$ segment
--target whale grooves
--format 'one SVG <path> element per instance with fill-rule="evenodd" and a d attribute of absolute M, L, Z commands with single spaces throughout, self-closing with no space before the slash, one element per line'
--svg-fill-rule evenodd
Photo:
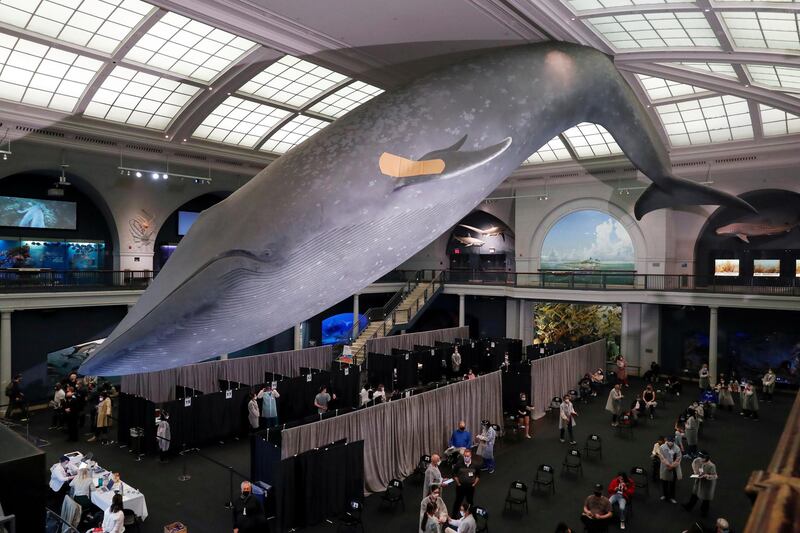
<path fill-rule="evenodd" d="M 594 122 L 608 130 L 633 164 L 652 182 L 634 206 L 637 219 L 656 209 L 697 204 L 723 205 L 751 209 L 739 198 L 672 175 L 668 155 L 649 116 L 609 57 L 591 48 L 562 43 L 546 43 L 499 50 L 455 64 L 384 93 L 341 118 L 272 163 L 226 199 L 202 213 L 148 289 L 102 345 L 82 365 L 81 372 L 91 375 L 120 375 L 177 367 L 245 348 L 300 323 L 358 291 L 394 269 L 460 221 L 527 158 L 556 135 L 581 122 Z"/>

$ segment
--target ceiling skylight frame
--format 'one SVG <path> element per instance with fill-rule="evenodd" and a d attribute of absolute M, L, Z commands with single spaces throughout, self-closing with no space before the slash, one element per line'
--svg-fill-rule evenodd
<path fill-rule="evenodd" d="M 603 127 L 594 123 L 584 122 L 565 130 L 562 135 L 577 158 L 580 160 L 618 156 L 623 154 L 622 150 L 616 142 L 611 134 Z"/>
<path fill-rule="evenodd" d="M 293 114 L 289 111 L 235 96 L 230 96 L 208 115 L 192 134 L 192 138 L 249 148 L 255 148 L 263 137 Z"/>
<path fill-rule="evenodd" d="M 762 104 L 759 104 L 759 114 L 762 125 L 763 135 L 767 137 L 781 136 L 800 133 L 800 116 L 787 112 L 783 110 Z"/>
<path fill-rule="evenodd" d="M 675 147 L 695 146 L 738 141 L 753 140 L 755 136 L 751 112 L 747 99 L 729 95 L 712 94 L 711 95 L 685 101 L 654 106 L 671 145 Z"/>
<path fill-rule="evenodd" d="M 111 55 L 121 46 L 144 21 L 159 8 L 138 0 L 0 0 L 0 23 L 39 35 L 58 43 L 81 47 Z"/>
<path fill-rule="evenodd" d="M 706 89 L 664 78 L 646 75 L 637 73 L 635 75 L 646 94 L 650 102 L 656 103 L 667 100 L 695 95 L 702 95 L 711 92 Z"/>
<path fill-rule="evenodd" d="M 594 14 L 581 18 L 588 28 L 608 43 L 616 51 L 679 48 L 721 50 L 721 44 L 703 11 L 698 9 L 685 11 L 653 10 L 616 13 L 606 15 Z"/>
<path fill-rule="evenodd" d="M 800 52 L 800 33 L 797 28 L 800 23 L 800 12 L 793 10 L 768 10 L 755 8 L 751 10 L 738 9 L 734 10 L 719 10 L 720 20 L 726 33 L 735 49 L 740 50 L 768 50 L 776 53 L 789 51 L 793 53 Z M 788 42 L 789 46 L 781 46 Z"/>
<path fill-rule="evenodd" d="M 522 165 L 534 165 L 552 163 L 567 161 L 574 161 L 573 157 L 568 148 L 562 140 L 560 136 L 556 136 L 540 148 L 523 162 Z"/>
<path fill-rule="evenodd" d="M 103 65 L 102 61 L 47 45 L 0 32 L 0 98 L 11 101 L 68 113 L 73 112 L 89 84 Z"/>
<path fill-rule="evenodd" d="M 331 124 L 332 123 L 312 116 L 301 114 L 297 114 L 273 130 L 266 138 L 258 149 L 276 154 L 285 154 L 293 148 Z"/>
<path fill-rule="evenodd" d="M 359 107 L 373 98 L 383 93 L 382 89 L 358 80 L 353 80 L 352 82 L 333 90 L 326 95 L 307 107 L 306 110 L 332 119 L 336 119 Z"/>
<path fill-rule="evenodd" d="M 743 64 L 742 66 L 753 84 L 770 89 L 791 93 L 796 96 L 800 96 L 800 68 L 795 68 L 777 65 L 759 64 Z"/>
<path fill-rule="evenodd" d="M 198 93 L 203 90 L 199 87 L 117 65 L 113 71 L 106 76 L 88 104 L 84 112 L 84 116 L 161 131 L 167 130 L 176 117 L 187 108 Z"/>
<path fill-rule="evenodd" d="M 137 63 L 206 84 L 210 84 L 258 45 L 244 38 L 173 12 L 168 12 L 135 42 L 124 58 L 124 62 Z"/>

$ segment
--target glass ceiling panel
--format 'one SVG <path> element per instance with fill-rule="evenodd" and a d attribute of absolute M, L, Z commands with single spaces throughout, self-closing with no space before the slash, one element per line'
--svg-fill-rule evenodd
<path fill-rule="evenodd" d="M 586 23 L 607 40 L 614 48 L 621 49 L 686 47 L 706 47 L 719 48 L 719 43 L 703 12 L 659 12 L 655 13 L 627 14 L 623 15 L 591 17 L 584 19 Z"/>
<path fill-rule="evenodd" d="M 240 57 L 255 46 L 253 42 L 169 11 L 145 35 L 141 37 L 125 57 L 125 59 L 205 82 L 209 82 L 226 69 Z"/>
<path fill-rule="evenodd" d="M 788 113 L 782 110 L 771 107 L 761 104 L 759 104 L 760 111 L 763 130 L 765 136 L 772 136 L 783 135 L 800 132 L 800 118 L 796 115 Z"/>
<path fill-rule="evenodd" d="M 744 65 L 750 77 L 755 84 L 761 85 L 769 88 L 796 92 L 800 91 L 800 68 L 796 68 L 766 65 Z"/>
<path fill-rule="evenodd" d="M 694 0 L 567 0 L 574 11 L 579 11 L 620 7 L 625 7 L 660 4 L 679 3 L 694 3 Z"/>
<path fill-rule="evenodd" d="M 154 7 L 138 0 L 0 0 L 0 21 L 7 24 L 60 40 L 111 54 L 117 47 Z"/>
<path fill-rule="evenodd" d="M 637 74 L 637 77 L 647 93 L 651 101 L 655 101 L 667 98 L 675 97 L 708 92 L 707 90 L 698 87 L 660 78 Z"/>
<path fill-rule="evenodd" d="M 240 92 L 257 96 L 270 100 L 294 106 L 299 108 L 337 84 L 347 80 L 346 76 L 298 58 L 286 55 L 268 67 L 239 89 Z"/>
<path fill-rule="evenodd" d="M 72 112 L 85 89 L 101 66 L 102 62 L 79 55 L 0 33 L 0 98 L 65 112 Z"/>
<path fill-rule="evenodd" d="M 325 127 L 330 123 L 311 117 L 298 115 L 270 136 L 260 149 L 280 154 L 285 153 L 295 146 L 301 143 Z"/>
<path fill-rule="evenodd" d="M 747 100 L 728 95 L 706 98 L 673 104 L 668 104 L 656 107 L 672 146 L 687 146 L 754 138 Z"/>
<path fill-rule="evenodd" d="M 534 164 L 538 164 L 558 161 L 571 160 L 571 156 L 566 147 L 559 136 L 556 136 L 538 150 L 523 162 L 523 165 Z"/>
<path fill-rule="evenodd" d="M 786 12 L 754 11 L 745 11 L 741 12 L 722 12 L 722 17 L 736 48 L 791 50 L 800 50 L 800 36 L 798 32 L 798 14 Z"/>
<path fill-rule="evenodd" d="M 567 130 L 563 133 L 578 158 L 587 158 L 609 156 L 623 153 L 610 133 L 601 126 L 591 123 L 582 123 Z"/>
<path fill-rule="evenodd" d="M 732 65 L 728 63 L 693 62 L 677 62 L 675 63 L 663 63 L 664 65 L 671 66 L 675 66 L 679 68 L 709 73 L 728 78 L 738 80 L 738 77 Z"/>
<path fill-rule="evenodd" d="M 87 107 L 84 115 L 127 124 L 161 130 L 165 130 L 172 120 L 200 89 L 186 84 L 133 70 L 128 68 L 117 66 L 103 82 Z"/>
<path fill-rule="evenodd" d="M 383 90 L 368 84 L 358 81 L 356 81 L 348 85 L 339 89 L 311 107 L 310 110 L 332 118 L 336 118 L 340 117 L 383 92 Z"/>
<path fill-rule="evenodd" d="M 289 115 L 288 111 L 234 97 L 229 97 L 212 112 L 201 124 L 192 135 L 192 137 L 250 148 L 254 147 L 261 138 L 272 128 Z"/>

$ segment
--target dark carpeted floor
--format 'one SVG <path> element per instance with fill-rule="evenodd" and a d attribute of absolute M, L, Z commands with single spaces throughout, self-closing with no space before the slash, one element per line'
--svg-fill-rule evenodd
<path fill-rule="evenodd" d="M 487 508 L 490 514 L 490 530 L 494 532 L 551 531 L 563 519 L 576 531 L 582 531 L 578 518 L 583 501 L 595 482 L 607 484 L 616 472 L 638 466 L 650 468 L 649 454 L 657 435 L 670 433 L 678 412 L 687 406 L 696 389 L 687 385 L 684 395 L 661 409 L 656 419 L 634 429 L 632 437 L 618 435 L 610 425 L 610 415 L 604 410 L 605 394 L 587 405 L 576 404 L 579 415 L 576 436 L 581 449 L 589 433 L 598 433 L 603 439 L 603 458 L 584 459 L 584 476 L 559 475 L 561 462 L 570 445 L 559 443 L 556 417 L 552 413 L 535 424 L 535 439 L 522 442 L 500 441 L 496 449 L 497 469 L 493 475 L 484 474 L 477 490 L 476 503 Z M 50 465 L 62 453 L 77 449 L 85 452 L 92 451 L 100 464 L 121 473 L 121 477 L 146 495 L 149 516 L 142 528 L 143 533 L 161 532 L 164 524 L 177 520 L 184 522 L 191 533 L 216 533 L 231 531 L 230 513 L 224 507 L 229 491 L 229 471 L 197 455 L 188 456 L 185 466 L 192 479 L 182 482 L 177 480 L 184 470 L 184 460 L 176 457 L 169 464 L 159 464 L 155 457 L 138 462 L 124 449 L 92 443 L 69 444 L 60 432 L 48 431 L 49 414 L 41 412 L 32 418 L 30 432 L 52 441 L 46 449 Z M 742 490 L 751 471 L 766 468 L 785 423 L 794 396 L 778 395 L 774 404 L 762 404 L 760 421 L 747 420 L 734 413 L 722 412 L 704 425 L 699 447 L 710 452 L 719 472 L 717 491 L 709 519 L 724 515 L 740 531 L 752 506 Z M 639 489 L 628 530 L 652 533 L 678 533 L 700 518 L 699 510 L 689 513 L 679 506 L 659 501 L 660 487 L 651 483 L 649 496 Z M 393 510 L 380 506 L 380 494 L 369 497 L 366 502 L 364 520 L 367 532 L 416 532 L 421 489 L 419 480 L 409 480 L 405 488 L 405 512 L 399 506 Z M 531 484 L 536 468 L 541 462 L 556 466 L 556 494 L 552 496 L 541 494 L 529 495 L 529 512 L 503 512 L 505 498 L 510 482 L 518 480 Z M 246 440 L 204 447 L 201 453 L 244 473 L 249 472 L 249 446 Z M 682 503 L 690 495 L 689 460 L 683 462 L 684 480 L 678 483 L 678 498 Z M 337 526 L 325 523 L 306 530 L 310 533 L 335 531 Z M 449 508 L 455 491 L 449 487 L 444 493 Z M 633 382 L 626 401 L 641 384 Z M 238 495 L 239 478 L 234 477 L 234 489 Z"/>

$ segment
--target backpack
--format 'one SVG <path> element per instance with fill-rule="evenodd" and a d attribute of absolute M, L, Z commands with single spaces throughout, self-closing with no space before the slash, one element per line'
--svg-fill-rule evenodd
<path fill-rule="evenodd" d="M 9 382 L 6 387 L 5 391 L 5 395 L 10 398 L 12 397 L 13 391 L 13 382 Z"/>

